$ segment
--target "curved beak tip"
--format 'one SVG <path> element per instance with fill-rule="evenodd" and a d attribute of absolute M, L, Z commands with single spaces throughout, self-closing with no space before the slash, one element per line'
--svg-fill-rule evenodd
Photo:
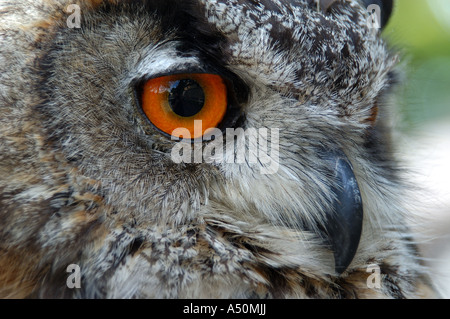
<path fill-rule="evenodd" d="M 362 231 L 363 219 L 363 207 L 361 195 L 357 180 L 350 162 L 346 156 L 342 151 L 327 151 L 323 157 L 332 164 L 332 168 L 336 182 L 333 186 L 333 191 L 335 194 L 334 211 L 326 213 L 325 230 L 328 241 L 333 251 L 335 260 L 335 271 L 340 276 L 350 265 L 355 255 L 358 248 Z"/>

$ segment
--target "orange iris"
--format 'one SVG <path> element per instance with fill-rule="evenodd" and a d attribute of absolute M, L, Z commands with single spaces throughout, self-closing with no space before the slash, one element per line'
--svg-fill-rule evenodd
<path fill-rule="evenodd" d="M 143 87 L 142 98 L 142 108 L 145 114 L 152 123 L 160 130 L 178 138 L 186 134 L 173 134 L 174 130 L 181 128 L 190 132 L 190 138 L 195 139 L 203 136 L 207 130 L 217 127 L 224 118 L 227 108 L 227 93 L 226 86 L 223 80 L 220 76 L 212 74 L 181 74 L 160 77 L 148 80 Z"/>

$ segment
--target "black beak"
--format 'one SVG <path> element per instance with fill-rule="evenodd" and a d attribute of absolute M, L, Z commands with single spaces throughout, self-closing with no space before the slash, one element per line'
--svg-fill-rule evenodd
<path fill-rule="evenodd" d="M 332 190 L 335 194 L 334 207 L 334 211 L 326 212 L 325 231 L 325 235 L 333 251 L 335 260 L 335 270 L 338 275 L 342 274 L 348 267 L 352 261 L 359 245 L 362 230 L 363 218 L 363 207 L 361 195 L 357 181 L 351 164 L 346 156 L 342 151 L 328 151 L 324 152 L 322 158 L 329 162 L 331 171 L 334 175 L 335 183 Z"/>

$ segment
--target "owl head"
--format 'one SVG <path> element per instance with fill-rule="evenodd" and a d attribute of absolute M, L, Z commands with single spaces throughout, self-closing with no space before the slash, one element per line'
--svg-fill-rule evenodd
<path fill-rule="evenodd" d="M 423 283 L 421 269 L 405 220 L 405 188 L 391 148 L 390 94 L 396 81 L 396 55 L 389 50 L 380 34 L 392 11 L 392 1 L 326 0 L 251 0 L 79 1 L 20 1 L 0 4 L 5 22 L 1 28 L 0 128 L 0 221 L 0 266 L 7 271 L 0 278 L 0 294 L 7 296 L 48 297 L 184 297 L 326 297 L 417 296 Z M 383 275 L 383 287 L 377 290 L 367 286 L 367 265 L 377 265 Z M 79 288 L 68 285 L 68 267 L 79 269 Z"/>

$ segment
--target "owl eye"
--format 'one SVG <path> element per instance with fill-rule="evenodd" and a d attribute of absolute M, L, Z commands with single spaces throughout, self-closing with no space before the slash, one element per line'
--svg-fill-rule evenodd
<path fill-rule="evenodd" d="M 148 80 L 143 86 L 142 95 L 142 110 L 151 123 L 161 131 L 178 138 L 182 136 L 173 135 L 174 130 L 181 128 L 187 129 L 190 133 L 192 139 L 198 138 L 203 136 L 207 130 L 217 127 L 223 119 L 227 110 L 227 88 L 221 76 L 213 74 L 202 74 L 183 74 L 164 76 Z"/>

